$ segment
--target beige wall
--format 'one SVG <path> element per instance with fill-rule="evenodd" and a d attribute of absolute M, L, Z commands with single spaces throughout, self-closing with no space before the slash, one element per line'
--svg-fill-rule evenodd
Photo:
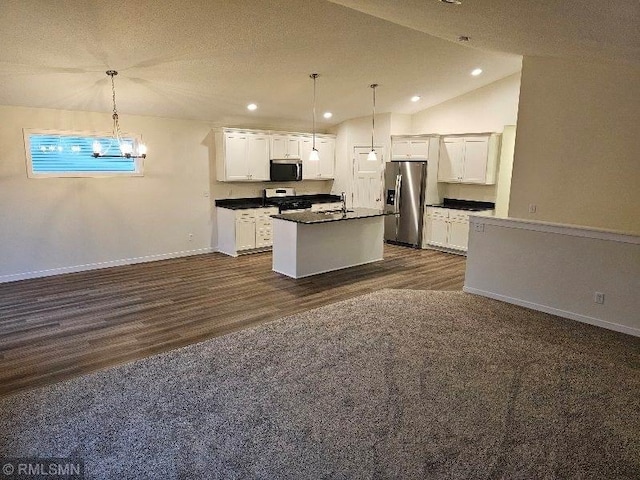
<path fill-rule="evenodd" d="M 124 131 L 142 135 L 149 148 L 143 177 L 75 178 L 27 178 L 22 128 L 31 128 L 88 131 L 109 131 L 111 124 L 110 114 L 0 106 L 0 281 L 73 270 L 77 267 L 103 265 L 209 250 L 211 243 L 211 222 L 208 149 L 203 143 L 210 129 L 206 123 L 137 116 L 122 116 L 121 123 Z"/>
<path fill-rule="evenodd" d="M 451 134 L 460 133 L 503 132 L 505 125 L 515 125 L 517 118 L 520 83 L 520 73 L 505 78 L 448 101 L 425 110 L 413 115 L 411 126 L 411 133 L 418 134 Z M 493 185 L 489 186 L 454 184 L 440 184 L 441 194 L 445 197 L 471 200 L 496 202 L 498 199 L 497 193 L 500 189 L 508 197 L 508 185 Z M 499 175 L 499 181 L 508 181 L 508 175 Z M 505 165 L 509 171 L 511 165 Z M 500 203 L 506 202 L 501 198 Z"/>
<path fill-rule="evenodd" d="M 590 63 L 547 58 L 526 57 L 523 62 L 522 78 L 509 216 L 617 230 L 640 234 L 640 67 Z M 527 213 L 529 204 L 536 204 L 536 214 Z"/>

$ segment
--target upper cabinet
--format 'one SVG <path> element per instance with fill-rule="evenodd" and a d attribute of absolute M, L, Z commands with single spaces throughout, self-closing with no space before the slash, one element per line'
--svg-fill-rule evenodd
<path fill-rule="evenodd" d="M 429 138 L 414 136 L 392 136 L 392 143 L 391 147 L 392 155 L 392 160 L 429 160 Z"/>
<path fill-rule="evenodd" d="M 438 169 L 438 181 L 449 183 L 490 184 L 495 184 L 496 178 L 496 168 L 499 152 L 500 134 L 473 134 L 467 135 L 443 136 L 440 141 L 440 151 Z"/>
<path fill-rule="evenodd" d="M 319 161 L 309 161 L 309 156 L 313 147 L 313 140 L 312 136 L 304 137 L 301 143 L 301 152 L 303 163 L 303 180 L 322 180 L 333 179 L 335 174 L 335 138 L 316 135 L 316 150 L 318 151 Z"/>
<path fill-rule="evenodd" d="M 270 180 L 270 159 L 303 159 L 303 180 L 325 180 L 334 178 L 335 152 L 335 136 L 329 135 L 316 135 L 316 148 L 319 153 L 320 162 L 309 162 L 309 157 L 312 147 L 312 135 L 305 133 L 294 133 L 236 129 L 232 128 L 224 128 L 215 131 L 216 167 L 216 176 L 218 181 L 234 182 L 247 181 L 262 182 Z"/>
<path fill-rule="evenodd" d="M 271 134 L 271 159 L 301 159 L 301 149 L 302 137 L 298 135 L 278 134 Z"/>
<path fill-rule="evenodd" d="M 269 181 L 269 135 L 265 133 L 239 131 L 226 129 L 215 133 L 216 151 L 216 174 L 218 181 Z"/>

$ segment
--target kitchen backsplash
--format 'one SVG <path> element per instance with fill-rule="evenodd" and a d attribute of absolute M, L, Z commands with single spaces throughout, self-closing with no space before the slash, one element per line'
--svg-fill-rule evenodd
<path fill-rule="evenodd" d="M 325 181 L 311 181 L 289 182 L 274 182 L 244 183 L 238 182 L 234 183 L 213 181 L 211 187 L 211 198 L 215 199 L 234 198 L 241 198 L 262 197 L 264 188 L 291 187 L 295 189 L 296 194 L 331 193 L 331 188 L 333 180 Z"/>
<path fill-rule="evenodd" d="M 439 183 L 439 191 L 444 197 L 458 199 L 492 202 L 496 201 L 496 185 L 481 185 L 459 184 Z"/>

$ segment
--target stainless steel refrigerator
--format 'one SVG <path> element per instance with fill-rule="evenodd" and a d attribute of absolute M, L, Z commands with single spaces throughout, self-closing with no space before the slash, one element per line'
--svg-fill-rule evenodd
<path fill-rule="evenodd" d="M 397 243 L 417 247 L 421 246 L 422 237 L 423 215 L 427 174 L 427 162 L 411 161 L 393 161 L 387 163 L 385 169 L 385 212 L 395 214 L 385 216 L 385 241 L 393 243 Z"/>

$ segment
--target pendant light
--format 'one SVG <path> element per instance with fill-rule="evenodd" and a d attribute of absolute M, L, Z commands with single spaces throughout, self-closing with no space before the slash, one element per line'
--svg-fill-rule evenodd
<path fill-rule="evenodd" d="M 315 127 L 316 119 L 316 79 L 320 75 L 316 73 L 312 73 L 309 77 L 313 79 L 313 132 L 312 149 L 309 156 L 309 161 L 318 161 L 320 160 L 318 151 L 317 151 L 315 142 L 316 138 L 316 125 Z"/>
<path fill-rule="evenodd" d="M 97 140 L 93 142 L 93 157 L 98 157 L 117 158 L 121 157 L 132 158 L 146 158 L 147 149 L 146 145 L 136 140 L 130 141 L 128 139 L 122 138 L 116 104 L 116 95 L 114 83 L 114 77 L 119 73 L 114 70 L 109 70 L 105 73 L 111 78 L 113 109 L 112 120 L 113 118 L 112 137 L 111 142 L 117 143 L 119 150 L 119 154 L 108 154 L 104 152 L 102 144 Z"/>
<path fill-rule="evenodd" d="M 375 115 L 376 97 L 375 90 L 378 86 L 378 84 L 371 84 L 370 87 L 373 92 L 373 105 L 372 122 L 371 145 L 371 150 L 368 155 L 367 158 L 368 161 L 377 161 L 377 155 L 374 148 L 374 142 L 375 120 Z"/>

